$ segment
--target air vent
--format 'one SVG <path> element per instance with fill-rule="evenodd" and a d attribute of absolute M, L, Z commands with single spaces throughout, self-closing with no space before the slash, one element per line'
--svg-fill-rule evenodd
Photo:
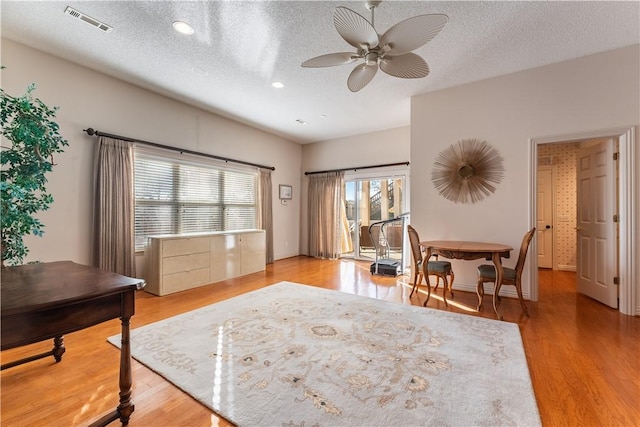
<path fill-rule="evenodd" d="M 83 21 L 105 32 L 109 32 L 114 28 L 101 22 L 78 11 L 68 6 L 65 11 L 65 13 L 73 17 Z"/>

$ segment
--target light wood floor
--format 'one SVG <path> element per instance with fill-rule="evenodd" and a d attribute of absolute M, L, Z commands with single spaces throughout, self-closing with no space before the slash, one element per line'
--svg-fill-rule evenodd
<path fill-rule="evenodd" d="M 519 323 L 542 420 L 545 426 L 640 426 L 640 318 L 625 316 L 575 292 L 574 273 L 540 270 L 540 302 L 528 304 L 531 318 L 523 316 L 517 300 L 505 298 L 503 304 L 505 320 Z M 6 370 L 1 372 L 1 426 L 62 426 L 85 425 L 114 409 L 118 401 L 118 350 L 106 342 L 106 338 L 120 332 L 119 320 L 114 320 L 64 337 L 67 350 L 60 364 L 48 358 Z M 368 263 L 349 261 L 323 261 L 305 257 L 294 257 L 268 266 L 267 271 L 164 297 L 156 297 L 141 291 L 137 294 L 136 313 L 131 322 L 134 328 L 284 280 L 291 281 L 388 300 L 419 305 L 424 301 L 424 295 L 409 297 L 408 277 L 391 278 L 369 275 Z M 130 426 L 227 426 L 231 425 L 154 373 L 133 360 L 133 398 L 136 407 Z M 488 296 L 482 313 L 475 313 L 476 294 L 459 292 L 448 309 L 437 297 L 430 300 L 429 307 L 491 318 L 494 316 Z M 51 349 L 52 343 L 46 342 L 2 352 L 2 363 Z"/>

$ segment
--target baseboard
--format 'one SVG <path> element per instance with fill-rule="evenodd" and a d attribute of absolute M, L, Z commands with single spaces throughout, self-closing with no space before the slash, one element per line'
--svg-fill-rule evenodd
<path fill-rule="evenodd" d="M 281 254 L 276 258 L 273 260 L 276 261 L 283 260 L 289 258 L 293 258 L 299 256 L 309 256 L 306 254 L 294 253 L 291 253 L 287 254 Z"/>
<path fill-rule="evenodd" d="M 576 272 L 576 266 L 574 265 L 558 265 L 558 270 L 563 271 L 569 271 Z"/>

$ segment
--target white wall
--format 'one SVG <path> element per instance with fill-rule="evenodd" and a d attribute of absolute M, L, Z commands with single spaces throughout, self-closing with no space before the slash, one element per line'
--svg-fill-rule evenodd
<path fill-rule="evenodd" d="M 285 207 L 278 202 L 278 184 L 288 184 L 300 181 L 302 150 L 299 144 L 171 99 L 2 38 L 2 65 L 8 67 L 1 72 L 3 90 L 14 96 L 23 94 L 28 85 L 34 82 L 38 85 L 34 94 L 48 105 L 60 107 L 56 118 L 61 134 L 70 142 L 65 152 L 54 159 L 57 165 L 49 176 L 48 188 L 55 200 L 50 210 L 39 215 L 45 225 L 45 233 L 42 238 L 30 237 L 25 240 L 31 253 L 26 261 L 70 260 L 91 265 L 91 244 L 92 236 L 91 215 L 93 156 L 96 138 L 87 136 L 83 129 L 90 127 L 105 132 L 275 167 L 273 174 L 274 254 L 276 259 L 298 255 L 300 204 L 299 189 L 294 187 L 294 199 Z"/>
<path fill-rule="evenodd" d="M 94 138 L 81 131 L 89 126 L 102 131 L 274 166 L 274 250 L 276 259 L 307 253 L 306 202 L 307 180 L 303 172 L 411 161 L 411 202 L 412 222 L 425 238 L 437 238 L 499 241 L 517 247 L 529 223 L 529 138 L 635 125 L 640 122 L 639 45 L 415 97 L 412 101 L 412 126 L 301 146 L 290 141 L 165 97 L 2 38 L 2 65 L 9 67 L 0 73 L 2 88 L 10 94 L 19 95 L 34 81 L 39 86 L 34 94 L 48 104 L 60 106 L 57 118 L 62 134 L 71 144 L 55 161 L 58 165 L 49 177 L 49 188 L 55 199 L 51 209 L 40 216 L 46 226 L 44 238 L 27 238 L 31 253 L 28 260 L 50 261 L 67 259 L 82 263 L 91 263 L 91 205 Z M 493 196 L 475 205 L 455 205 L 438 196 L 430 181 L 431 168 L 436 155 L 450 145 L 463 138 L 482 138 L 498 149 L 505 160 L 506 176 Z M 457 286 L 472 286 L 475 281 L 475 262 L 455 261 Z M 293 199 L 285 206 L 277 199 L 278 184 L 293 184 Z M 638 230 L 634 230 L 635 254 L 640 253 Z M 640 189 L 640 174 L 636 173 L 635 189 Z M 525 278 L 524 291 L 529 294 L 529 281 Z M 640 292 L 636 292 L 637 304 L 640 308 Z"/>
<path fill-rule="evenodd" d="M 412 98 L 411 139 L 411 199 L 412 221 L 425 239 L 454 239 L 501 242 L 518 249 L 522 238 L 530 224 L 530 165 L 529 138 L 639 125 L 640 119 L 640 100 L 639 45 L 629 47 L 423 95 Z M 505 178 L 492 196 L 476 204 L 456 205 L 438 195 L 430 180 L 432 167 L 437 154 L 460 139 L 479 138 L 485 140 L 499 151 L 504 158 Z M 454 261 L 457 287 L 475 287 L 475 267 L 482 262 Z M 526 296 L 530 292 L 529 274 L 525 269 L 523 289 Z M 636 254 L 640 253 L 638 230 L 635 230 Z M 516 264 L 513 258 L 504 263 L 510 266 Z M 640 149 L 636 148 L 636 156 L 640 157 Z M 636 190 L 640 188 L 640 182 L 635 182 Z M 636 174 L 636 181 L 640 181 L 640 174 Z"/>
<path fill-rule="evenodd" d="M 308 201 L 307 196 L 308 178 L 303 172 L 308 172 L 385 164 L 408 162 L 410 155 L 410 127 L 402 127 L 393 129 L 303 145 L 302 150 L 302 171 L 300 185 L 302 196 L 300 227 L 301 231 L 300 238 L 300 249 L 302 254 L 308 254 L 308 230 L 307 213 Z"/>

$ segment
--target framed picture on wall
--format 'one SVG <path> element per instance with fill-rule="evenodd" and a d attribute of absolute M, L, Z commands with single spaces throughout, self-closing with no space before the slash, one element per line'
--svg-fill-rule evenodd
<path fill-rule="evenodd" d="M 288 185 L 284 185 L 280 184 L 279 187 L 279 198 L 282 200 L 291 200 L 292 198 L 292 186 Z"/>

